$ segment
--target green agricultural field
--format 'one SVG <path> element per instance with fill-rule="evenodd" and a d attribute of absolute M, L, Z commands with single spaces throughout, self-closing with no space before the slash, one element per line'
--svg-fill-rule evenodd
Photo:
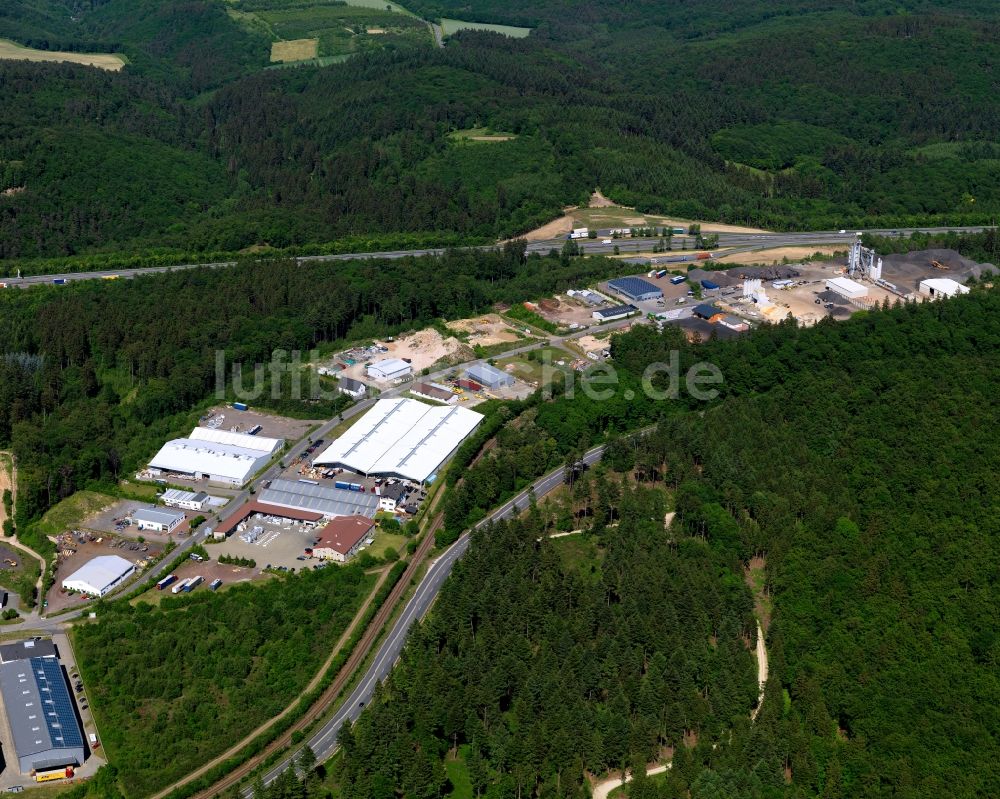
<path fill-rule="evenodd" d="M 339 3 L 333 4 L 289 4 L 276 0 L 244 0 L 238 8 L 230 9 L 230 15 L 246 27 L 265 31 L 272 39 L 271 62 L 293 63 L 305 61 L 322 65 L 363 51 L 430 44 L 430 34 L 426 25 L 415 16 L 396 10 L 388 10 L 389 4 L 368 5 Z"/>
<path fill-rule="evenodd" d="M 9 40 L 0 39 L 0 59 L 13 60 L 23 60 L 33 62 L 51 62 L 74 63 L 111 71 L 119 71 L 125 66 L 126 60 L 122 55 L 110 53 L 84 53 L 41 50 L 25 47 Z"/>
<path fill-rule="evenodd" d="M 528 36 L 532 29 L 530 28 L 496 24 L 470 22 L 454 19 L 442 18 L 441 23 L 442 32 L 446 36 L 450 36 L 462 30 L 476 30 L 494 32 L 514 38 L 524 38 Z"/>

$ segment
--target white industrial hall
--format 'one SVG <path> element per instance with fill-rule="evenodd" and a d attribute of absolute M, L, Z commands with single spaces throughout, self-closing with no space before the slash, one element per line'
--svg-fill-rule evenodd
<path fill-rule="evenodd" d="M 432 406 L 414 399 L 380 399 L 374 407 L 315 459 L 315 465 L 339 466 L 363 475 L 398 477 L 420 483 L 433 479 L 442 464 L 483 419 L 483 415 L 462 407 Z"/>
<path fill-rule="evenodd" d="M 171 440 L 165 444 L 149 463 L 149 470 L 154 475 L 175 474 L 194 479 L 205 479 L 211 482 L 236 486 L 243 486 L 283 445 L 284 440 L 208 428 L 196 427 L 187 438 Z"/>

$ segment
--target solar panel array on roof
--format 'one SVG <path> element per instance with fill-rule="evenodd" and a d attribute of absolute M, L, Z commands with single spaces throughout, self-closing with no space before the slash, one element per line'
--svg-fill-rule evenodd
<path fill-rule="evenodd" d="M 77 721 L 68 687 L 58 660 L 48 657 L 40 657 L 0 664 L 0 685 L 21 773 L 27 773 L 34 769 L 83 764 L 84 755 L 83 737 Z"/>
<path fill-rule="evenodd" d="M 635 277 L 625 277 L 611 280 L 607 283 L 609 288 L 633 300 L 647 300 L 662 297 L 662 291 L 655 285 L 643 279 Z"/>
<path fill-rule="evenodd" d="M 362 515 L 370 518 L 374 516 L 378 507 L 378 495 L 285 480 L 275 479 L 268 488 L 261 492 L 260 498 L 262 502 L 272 505 L 312 511 L 330 516 L 341 516 Z"/>

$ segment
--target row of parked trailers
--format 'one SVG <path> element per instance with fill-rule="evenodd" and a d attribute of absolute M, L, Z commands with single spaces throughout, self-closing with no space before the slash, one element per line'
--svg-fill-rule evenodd
<path fill-rule="evenodd" d="M 175 574 L 171 574 L 156 583 L 157 590 L 163 590 L 173 584 L 172 593 L 177 594 L 183 592 L 190 592 L 203 582 L 203 577 L 199 575 L 177 582 L 178 578 Z M 222 584 L 222 579 L 216 579 L 209 584 L 209 588 L 214 591 L 218 589 Z"/>

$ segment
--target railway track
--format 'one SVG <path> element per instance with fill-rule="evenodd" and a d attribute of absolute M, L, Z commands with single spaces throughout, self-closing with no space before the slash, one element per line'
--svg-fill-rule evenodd
<path fill-rule="evenodd" d="M 439 513 L 429 526 L 402 576 L 393 588 L 334 680 L 304 716 L 262 751 L 209 787 L 193 794 L 194 799 L 210 799 L 225 792 L 245 780 L 274 752 L 290 746 L 294 732 L 303 730 L 327 712 L 333 705 L 369 654 L 391 615 L 434 544 L 435 534 L 443 524 L 443 513 Z"/>

